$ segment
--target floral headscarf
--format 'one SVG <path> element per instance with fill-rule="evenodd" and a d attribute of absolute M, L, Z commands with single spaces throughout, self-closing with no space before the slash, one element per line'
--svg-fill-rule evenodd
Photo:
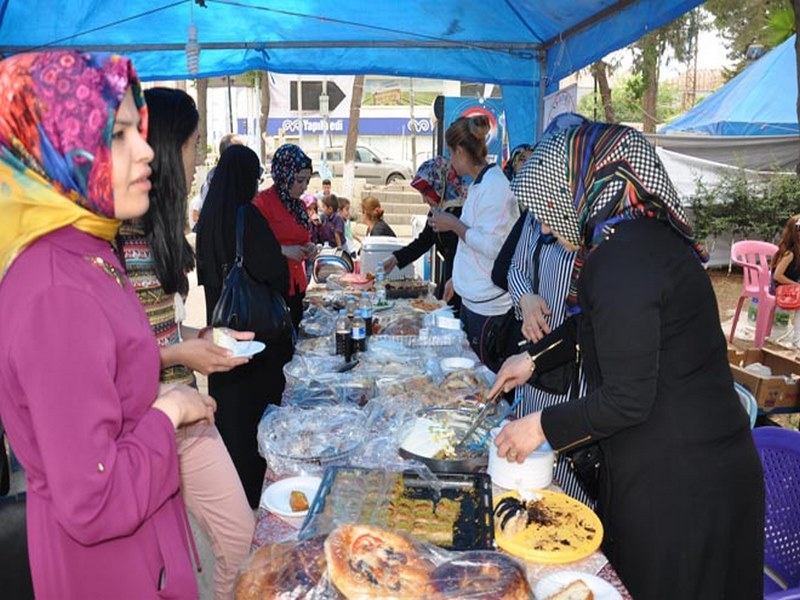
<path fill-rule="evenodd" d="M 111 153 L 111 139 L 116 112 L 129 86 L 140 113 L 142 134 L 146 136 L 147 114 L 137 75 L 129 59 L 112 54 L 89 54 L 72 51 L 49 51 L 16 55 L 0 62 L 0 214 L 0 277 L 4 274 L 18 254 L 33 241 L 52 231 L 70 225 L 103 239 L 112 240 L 120 224 L 114 217 Z"/>
<path fill-rule="evenodd" d="M 533 150 L 533 146 L 529 144 L 520 144 L 512 150 L 508 160 L 503 168 L 503 172 L 509 181 L 513 180 L 518 164 L 526 152 L 529 152 Z"/>
<path fill-rule="evenodd" d="M 570 306 L 577 308 L 577 280 L 586 255 L 610 236 L 617 222 L 642 218 L 655 218 L 665 221 L 687 240 L 703 263 L 709 259 L 704 247 L 692 239 L 692 232 L 676 191 L 654 148 L 641 133 L 625 126 L 595 123 L 590 123 L 560 131 L 538 143 L 534 152 L 512 184 L 512 190 L 520 204 L 529 208 L 536 218 L 580 249 L 575 265 L 568 300 Z"/>
<path fill-rule="evenodd" d="M 440 208 L 447 209 L 463 206 L 467 196 L 468 186 L 452 167 L 447 159 L 439 155 L 422 163 L 410 184 L 426 197 L 439 204 Z M 442 199 L 442 192 L 444 188 L 444 199 Z"/>
<path fill-rule="evenodd" d="M 300 199 L 290 198 L 289 188 L 294 182 L 295 177 L 300 170 L 312 168 L 312 161 L 298 146 L 291 144 L 284 144 L 277 149 L 273 156 L 271 166 L 271 172 L 274 183 L 282 204 L 293 216 L 298 223 L 310 230 L 311 226 L 304 203 Z"/>

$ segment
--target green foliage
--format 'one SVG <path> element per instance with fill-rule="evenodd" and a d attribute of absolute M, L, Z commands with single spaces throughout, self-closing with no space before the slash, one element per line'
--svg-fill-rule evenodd
<path fill-rule="evenodd" d="M 694 235 L 701 241 L 711 237 L 732 235 L 736 239 L 757 239 L 771 241 L 779 236 L 789 216 L 800 213 L 800 178 L 793 174 L 780 174 L 768 178 L 756 177 L 741 170 L 723 174 L 717 183 L 709 185 L 701 180 L 697 180 L 695 193 L 690 199 L 693 212 Z"/>
<path fill-rule="evenodd" d="M 770 44 L 776 46 L 780 44 L 790 37 L 795 31 L 795 13 L 792 5 L 778 7 L 774 10 L 771 10 L 767 16 L 767 35 Z"/>
<path fill-rule="evenodd" d="M 612 103 L 618 122 L 635 123 L 642 122 L 642 113 L 641 98 L 645 88 L 640 75 L 634 75 L 618 84 L 612 90 Z M 667 84 L 662 82 L 658 89 L 657 112 L 660 120 L 667 121 L 682 112 L 680 106 L 681 94 L 675 84 Z M 595 105 L 595 94 L 584 95 L 579 101 L 577 110 L 580 114 L 592 116 Z M 599 92 L 597 95 L 598 119 L 603 121 L 603 114 Z"/>

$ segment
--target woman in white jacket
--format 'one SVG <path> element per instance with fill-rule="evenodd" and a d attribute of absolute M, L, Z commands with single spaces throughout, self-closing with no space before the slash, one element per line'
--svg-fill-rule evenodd
<path fill-rule="evenodd" d="M 472 180 L 460 219 L 446 212 L 434 211 L 428 222 L 435 231 L 454 231 L 459 238 L 451 281 L 446 285 L 444 299 L 449 300 L 455 290 L 462 298 L 461 319 L 472 348 L 489 368 L 496 371 L 502 361 L 496 354 L 494 341 L 512 303 L 509 293 L 492 283 L 491 273 L 494 262 L 503 244 L 519 215 L 519 209 L 506 177 L 498 166 L 487 162 L 486 136 L 489 130 L 489 121 L 484 115 L 473 117 L 460 117 L 448 127 L 445 137 L 452 164 L 459 176 L 469 176 Z"/>

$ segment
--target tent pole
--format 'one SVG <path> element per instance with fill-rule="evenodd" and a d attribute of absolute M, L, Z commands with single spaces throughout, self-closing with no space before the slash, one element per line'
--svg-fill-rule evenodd
<path fill-rule="evenodd" d="M 538 50 L 539 66 L 539 89 L 537 115 L 536 142 L 541 138 L 544 128 L 544 112 L 546 88 L 547 56 L 547 51 L 542 49 Z"/>

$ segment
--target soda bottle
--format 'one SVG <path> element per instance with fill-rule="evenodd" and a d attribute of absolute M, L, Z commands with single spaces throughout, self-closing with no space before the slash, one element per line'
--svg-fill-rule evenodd
<path fill-rule="evenodd" d="M 369 293 L 363 292 L 359 302 L 359 310 L 360 316 L 365 320 L 366 334 L 367 338 L 372 335 L 372 321 L 373 309 Z"/>
<path fill-rule="evenodd" d="M 353 353 L 366 351 L 366 327 L 364 319 L 360 314 L 356 313 L 351 321 L 351 333 Z"/>
<path fill-rule="evenodd" d="M 379 262 L 375 273 L 375 289 L 376 305 L 381 306 L 385 305 L 387 303 L 386 298 L 386 291 L 385 274 L 382 263 Z"/>
<path fill-rule="evenodd" d="M 335 354 L 344 356 L 346 361 L 350 360 L 352 354 L 351 327 L 350 321 L 347 316 L 346 309 L 341 309 L 335 325 Z"/>

